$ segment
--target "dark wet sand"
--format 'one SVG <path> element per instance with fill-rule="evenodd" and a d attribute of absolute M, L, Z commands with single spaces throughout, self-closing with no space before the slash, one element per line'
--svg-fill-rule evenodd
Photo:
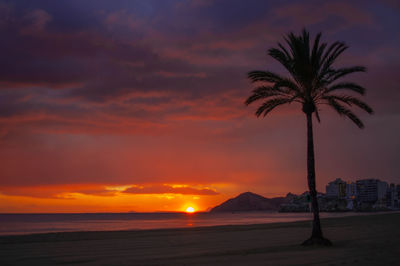
<path fill-rule="evenodd" d="M 387 213 L 377 215 L 322 219 L 322 223 L 325 235 L 334 242 L 334 247 L 303 247 L 298 245 L 309 236 L 311 222 L 299 222 L 257 225 L 222 226 L 197 228 L 136 231 L 98 232 L 76 232 L 41 234 L 20 236 L 6 236 L 0 237 L 0 265 L 400 265 L 400 213 Z"/>

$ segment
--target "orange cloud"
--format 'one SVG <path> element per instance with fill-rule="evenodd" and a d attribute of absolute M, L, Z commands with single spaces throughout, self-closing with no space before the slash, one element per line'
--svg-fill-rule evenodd
<path fill-rule="evenodd" d="M 136 211 L 141 212 L 146 211 L 184 211 L 187 206 L 195 206 L 197 210 L 205 210 L 220 203 L 226 199 L 227 195 L 223 195 L 208 187 L 202 186 L 147 184 L 143 185 L 122 185 L 88 184 L 78 184 L 70 185 L 66 184 L 64 185 L 42 186 L 30 186 L 20 187 L 16 186 L 0 187 L 0 213 L 31 212 L 35 213 L 52 212 L 117 212 Z M 134 193 L 133 188 L 140 189 L 139 193 Z"/>
<path fill-rule="evenodd" d="M 214 190 L 207 188 L 203 188 L 199 189 L 191 187 L 185 186 L 180 186 L 158 185 L 152 185 L 154 186 L 149 186 L 145 187 L 135 186 L 128 188 L 122 192 L 125 192 L 123 193 L 138 194 L 172 194 L 193 195 L 218 195 L 219 193 Z"/>
<path fill-rule="evenodd" d="M 157 184 L 135 185 L 117 185 L 95 184 L 76 184 L 70 185 L 65 185 L 39 186 L 6 186 L 0 187 L 0 193 L 4 195 L 17 196 L 21 196 L 37 198 L 60 198 L 58 199 L 74 198 L 73 194 L 80 194 L 96 196 L 107 196 L 111 197 L 120 195 L 120 193 L 135 194 L 170 194 L 193 195 L 220 195 L 217 191 L 208 187 L 193 187 L 186 185 L 165 185 Z"/>
<path fill-rule="evenodd" d="M 103 196 L 115 196 L 119 190 L 104 185 L 94 184 L 75 184 L 71 185 L 67 184 L 65 185 L 41 186 L 4 186 L 0 187 L 0 193 L 4 195 L 15 196 L 20 196 L 36 198 L 46 198 L 65 199 L 69 199 L 73 198 L 72 194 L 76 193 L 88 195 Z"/>

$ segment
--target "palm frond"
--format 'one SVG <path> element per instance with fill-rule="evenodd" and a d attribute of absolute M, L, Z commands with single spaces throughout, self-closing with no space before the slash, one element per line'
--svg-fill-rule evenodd
<path fill-rule="evenodd" d="M 364 128 L 364 125 L 362 121 L 352 112 L 348 109 L 344 107 L 344 106 L 340 104 L 335 100 L 331 98 L 331 99 L 328 100 L 329 106 L 331 106 L 338 114 L 342 116 L 346 116 L 351 120 L 360 128 Z"/>
<path fill-rule="evenodd" d="M 360 94 L 363 95 L 365 94 L 365 88 L 355 83 L 349 82 L 342 82 L 333 85 L 327 88 L 326 93 L 329 93 L 338 90 L 349 90 Z"/>
<path fill-rule="evenodd" d="M 334 70 L 331 70 L 329 74 L 328 74 L 326 78 L 328 81 L 330 83 L 336 80 L 352 73 L 359 72 L 366 72 L 366 68 L 362 66 L 354 66 L 352 67 L 342 68 Z"/>
<path fill-rule="evenodd" d="M 322 33 L 318 33 L 314 41 L 313 47 L 311 55 L 311 63 L 314 69 L 317 69 L 319 65 L 320 57 L 320 53 L 319 55 L 320 50 L 320 46 L 319 44 Z"/>
<path fill-rule="evenodd" d="M 322 98 L 327 100 L 329 100 L 328 101 L 332 99 L 336 101 L 340 101 L 349 105 L 350 106 L 354 105 L 365 111 L 370 114 L 373 114 L 374 111 L 373 110 L 369 105 L 362 101 L 352 96 L 348 95 L 327 95 Z"/>
<path fill-rule="evenodd" d="M 283 78 L 279 76 L 279 75 L 269 71 L 262 71 L 256 70 L 248 73 L 248 77 L 253 83 L 261 81 L 262 82 L 270 82 L 274 83 L 279 81 L 283 79 Z"/>
<path fill-rule="evenodd" d="M 280 43 L 278 41 L 278 45 L 283 53 L 284 53 L 288 61 L 291 61 L 292 59 L 291 55 L 289 53 L 285 47 Z"/>
<path fill-rule="evenodd" d="M 284 95 L 284 93 L 279 87 L 273 86 L 261 86 L 256 88 L 252 91 L 254 93 L 245 101 L 245 105 L 248 105 L 252 103 L 261 99 L 265 99 L 271 97 L 280 95 Z"/>
<path fill-rule="evenodd" d="M 319 114 L 318 108 L 316 108 L 315 113 L 317 120 L 319 123 L 321 122 Z"/>
<path fill-rule="evenodd" d="M 289 73 L 292 73 L 292 59 L 286 56 L 285 52 L 284 52 L 279 49 L 275 48 L 272 48 L 268 50 L 268 55 L 269 55 L 283 65 Z"/>
<path fill-rule="evenodd" d="M 307 59 L 308 62 L 310 58 L 310 43 L 309 34 L 306 30 L 305 27 L 302 31 L 302 36 L 301 40 L 302 44 L 302 52 L 305 59 Z"/>
<path fill-rule="evenodd" d="M 285 103 L 289 103 L 293 100 L 287 97 L 279 97 L 281 98 L 276 98 L 265 101 L 257 110 L 255 114 L 258 117 L 262 115 L 262 113 L 264 117 L 275 108 L 280 105 L 287 104 Z"/>
<path fill-rule="evenodd" d="M 303 92 L 295 82 L 290 79 L 286 78 L 284 78 L 278 82 L 275 83 L 275 86 L 280 88 L 284 88 L 288 89 L 286 91 L 287 94 L 294 94 L 303 95 Z"/>
<path fill-rule="evenodd" d="M 345 50 L 348 48 L 343 42 L 337 42 L 339 41 L 335 42 L 328 48 L 321 61 L 321 66 L 323 66 L 323 70 L 327 70 L 332 64 L 337 57 Z"/>

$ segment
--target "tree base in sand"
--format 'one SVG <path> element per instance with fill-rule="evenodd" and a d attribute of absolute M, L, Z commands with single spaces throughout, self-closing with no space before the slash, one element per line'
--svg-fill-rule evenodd
<path fill-rule="evenodd" d="M 329 240 L 325 238 L 321 237 L 312 237 L 308 239 L 301 244 L 303 246 L 332 246 L 332 242 Z"/>

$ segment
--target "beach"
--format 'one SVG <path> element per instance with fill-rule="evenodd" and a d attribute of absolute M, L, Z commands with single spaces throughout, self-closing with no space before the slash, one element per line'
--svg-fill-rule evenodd
<path fill-rule="evenodd" d="M 309 236 L 311 228 L 311 221 L 250 225 L 217 226 L 211 227 L 197 227 L 181 229 L 171 229 L 127 231 L 71 232 L 9 236 L 0 236 L 0 265 L 159 265 L 396 265 L 399 259 L 400 219 L 400 213 L 384 213 L 379 215 L 357 216 L 321 219 L 325 236 L 334 242 L 332 247 L 304 247 L 299 244 Z"/>

